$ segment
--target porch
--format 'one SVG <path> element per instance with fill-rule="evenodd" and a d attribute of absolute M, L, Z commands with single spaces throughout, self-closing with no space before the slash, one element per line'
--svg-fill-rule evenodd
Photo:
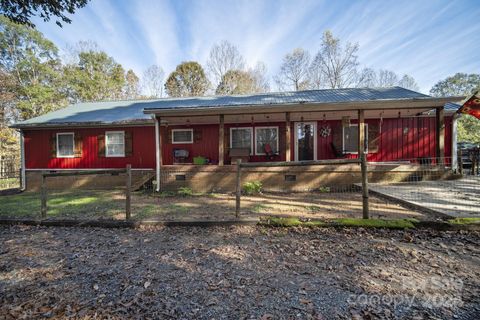
<path fill-rule="evenodd" d="M 234 112 L 228 108 L 221 110 L 206 110 L 198 114 L 196 110 L 145 110 L 154 117 L 156 138 L 156 190 L 171 190 L 184 186 L 200 191 L 233 191 L 235 184 L 235 168 L 230 165 L 240 158 L 244 162 L 292 162 L 301 164 L 305 161 L 336 159 L 354 159 L 365 152 L 369 165 L 369 180 L 373 182 L 392 182 L 407 181 L 420 172 L 424 173 L 426 166 L 436 170 L 442 170 L 448 176 L 446 168 L 456 170 L 456 129 L 455 120 L 451 113 L 445 114 L 443 105 L 435 104 L 431 105 L 406 103 L 399 105 L 395 103 L 365 105 L 360 109 L 356 106 L 313 106 L 305 111 L 301 104 L 289 107 L 286 111 L 281 107 L 260 108 Z M 244 174 L 244 181 L 262 181 L 268 191 L 305 191 L 328 185 L 349 185 L 360 182 L 361 173 L 359 164 L 337 166 L 320 166 L 249 168 Z"/>

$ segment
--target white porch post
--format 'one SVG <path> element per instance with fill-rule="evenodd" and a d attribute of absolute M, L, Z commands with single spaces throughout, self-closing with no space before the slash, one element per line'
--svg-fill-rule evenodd
<path fill-rule="evenodd" d="M 20 140 L 21 160 L 21 185 L 21 190 L 25 190 L 26 188 L 26 177 L 25 158 L 24 139 L 24 134 L 22 130 L 20 130 Z"/>
<path fill-rule="evenodd" d="M 156 151 L 156 191 L 159 192 L 160 190 L 160 185 L 161 171 L 160 173 L 161 167 L 161 146 L 160 125 L 160 119 L 158 118 L 154 115 L 155 125 L 155 131 Z"/>
<path fill-rule="evenodd" d="M 457 171 L 458 169 L 458 160 L 457 139 L 457 114 L 454 114 L 452 118 L 452 122 L 451 141 L 452 145 L 451 146 L 451 161 L 452 171 Z"/>

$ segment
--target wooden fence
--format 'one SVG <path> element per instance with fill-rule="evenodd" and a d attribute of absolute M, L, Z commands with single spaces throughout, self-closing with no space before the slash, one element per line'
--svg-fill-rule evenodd
<path fill-rule="evenodd" d="M 241 182 L 242 168 L 272 167 L 295 167 L 319 165 L 333 165 L 354 164 L 358 164 L 361 166 L 362 182 L 362 196 L 363 216 L 364 220 L 369 218 L 369 203 L 368 180 L 368 168 L 365 154 L 361 154 L 360 159 L 340 159 L 324 160 L 306 161 L 284 162 L 274 162 L 252 163 L 242 163 L 241 159 L 237 159 L 236 166 L 237 166 L 236 177 L 236 205 L 235 214 L 236 218 L 239 218 L 241 209 L 241 199 L 242 189 Z"/>
<path fill-rule="evenodd" d="M 41 217 L 46 219 L 47 215 L 47 178 L 52 177 L 75 176 L 90 175 L 115 174 L 126 173 L 125 190 L 125 194 L 126 198 L 125 209 L 126 218 L 128 221 L 131 217 L 131 202 L 132 182 L 131 165 L 127 164 L 126 169 L 97 170 L 77 171 L 59 172 L 55 172 L 51 173 L 47 172 L 42 172 L 41 179 Z"/>

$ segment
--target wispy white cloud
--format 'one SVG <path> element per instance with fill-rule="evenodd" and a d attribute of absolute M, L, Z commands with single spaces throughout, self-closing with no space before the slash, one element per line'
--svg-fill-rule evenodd
<path fill-rule="evenodd" d="M 218 1 L 158 1 L 136 0 L 130 1 L 99 0 L 91 2 L 73 16 L 73 23 L 61 29 L 51 23 L 37 22 L 37 27 L 60 47 L 82 40 L 94 40 L 126 68 L 132 68 L 139 74 L 151 64 L 160 64 L 168 74 L 183 60 L 196 60 L 205 64 L 212 44 L 226 39 L 238 45 L 248 64 L 252 66 L 259 60 L 267 64 L 271 75 L 277 73 L 282 57 L 288 52 L 300 46 L 314 54 L 318 47 L 323 31 L 329 28 L 344 41 L 358 42 L 360 46 L 359 56 L 362 64 L 377 68 L 387 68 L 399 73 L 408 73 L 416 78 L 425 93 L 437 81 L 456 72 L 480 72 L 480 62 L 478 55 L 480 44 L 476 38 L 480 32 L 480 6 L 476 0 L 442 1 L 382 1 L 378 0 L 352 1 L 275 0 L 265 1 L 230 0 Z"/>

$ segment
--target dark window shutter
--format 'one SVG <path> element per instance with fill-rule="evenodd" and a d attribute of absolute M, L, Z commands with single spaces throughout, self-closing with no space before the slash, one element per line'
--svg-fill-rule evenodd
<path fill-rule="evenodd" d="M 82 156 L 83 144 L 83 140 L 81 135 L 77 133 L 75 133 L 74 136 L 74 157 L 76 157 L 77 158 Z"/>
<path fill-rule="evenodd" d="M 230 157 L 228 156 L 230 152 L 230 128 L 224 128 L 224 140 L 223 138 L 224 146 L 224 155 L 227 155 L 227 159 L 230 159 Z M 228 160 L 227 161 L 228 163 Z"/>
<path fill-rule="evenodd" d="M 105 135 L 103 134 L 101 134 L 97 136 L 98 152 L 98 158 L 105 157 L 106 153 L 105 146 Z"/>
<path fill-rule="evenodd" d="M 379 124 L 375 123 L 375 124 L 368 123 L 368 152 L 371 153 L 377 153 L 379 150 L 380 139 Z"/>
<path fill-rule="evenodd" d="M 125 132 L 125 156 L 128 157 L 132 156 L 133 152 L 133 140 L 132 133 L 130 132 Z"/>
<path fill-rule="evenodd" d="M 202 140 L 202 137 L 203 133 L 201 129 L 194 129 L 193 132 L 193 140 L 194 142 L 198 142 Z"/>
<path fill-rule="evenodd" d="M 343 132 L 343 128 L 340 122 L 338 124 L 332 127 L 332 143 L 337 151 L 340 152 L 343 150 L 343 136 L 342 138 Z"/>
<path fill-rule="evenodd" d="M 57 154 L 56 146 L 57 148 L 56 134 L 54 133 L 53 132 L 50 138 L 51 158 L 56 158 Z"/>
<path fill-rule="evenodd" d="M 284 126 L 280 126 L 278 132 L 279 135 L 278 140 L 279 138 L 278 143 L 279 149 L 278 151 L 279 155 L 284 155 L 286 148 L 286 127 Z"/>
<path fill-rule="evenodd" d="M 171 129 L 167 129 L 167 138 L 165 143 L 170 144 L 172 143 L 172 131 Z"/>

